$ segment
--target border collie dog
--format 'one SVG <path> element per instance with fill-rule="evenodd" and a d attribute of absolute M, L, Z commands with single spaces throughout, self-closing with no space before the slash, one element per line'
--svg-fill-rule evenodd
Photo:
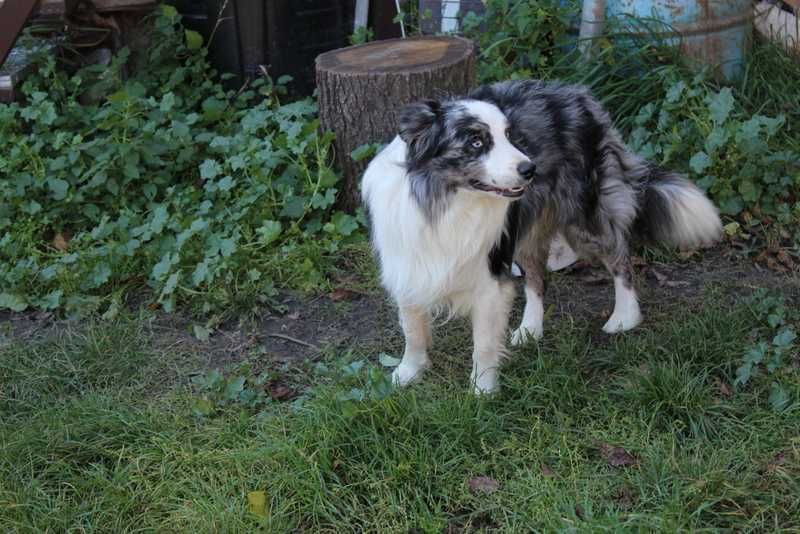
<path fill-rule="evenodd" d="M 611 334 L 636 327 L 642 319 L 632 279 L 628 242 L 638 237 L 685 248 L 709 245 L 722 234 L 718 211 L 702 192 L 683 176 L 660 169 L 628 151 L 606 112 L 584 87 L 537 81 L 512 81 L 481 87 L 466 98 L 443 101 L 430 100 L 408 105 L 400 114 L 399 135 L 371 161 L 362 180 L 362 193 L 370 216 L 373 244 L 380 261 L 382 283 L 397 303 L 406 349 L 392 379 L 401 386 L 420 378 L 430 363 L 431 319 L 439 313 L 471 315 L 473 330 L 473 366 L 471 380 L 477 393 L 490 393 L 498 388 L 498 369 L 504 356 L 509 314 L 515 294 L 510 272 L 514 262 L 524 271 L 526 304 L 521 323 L 511 336 L 515 345 L 543 335 L 545 276 L 550 243 L 558 235 L 581 257 L 601 262 L 614 278 L 615 307 L 603 330 Z"/>

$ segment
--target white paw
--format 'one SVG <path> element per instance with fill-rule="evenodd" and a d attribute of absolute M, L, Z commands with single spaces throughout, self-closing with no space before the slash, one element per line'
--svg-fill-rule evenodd
<path fill-rule="evenodd" d="M 617 333 L 633 329 L 642 322 L 642 315 L 637 305 L 635 309 L 628 310 L 624 313 L 620 313 L 615 310 L 603 327 L 603 331 L 609 334 Z"/>
<path fill-rule="evenodd" d="M 474 386 L 474 393 L 477 395 L 490 395 L 497 392 L 499 389 L 498 372 L 497 368 L 491 368 L 485 370 L 476 376 L 474 370 L 471 379 Z"/>
<path fill-rule="evenodd" d="M 543 325 L 520 325 L 517 329 L 512 332 L 511 339 L 511 344 L 514 346 L 521 346 L 531 340 L 537 340 L 541 338 L 543 334 Z"/>
<path fill-rule="evenodd" d="M 397 386 L 404 387 L 420 380 L 429 366 L 429 364 L 419 365 L 413 365 L 401 362 L 392 373 L 392 383 Z"/>

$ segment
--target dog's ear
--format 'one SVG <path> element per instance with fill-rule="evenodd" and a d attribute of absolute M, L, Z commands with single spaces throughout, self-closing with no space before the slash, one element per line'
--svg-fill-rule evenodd
<path fill-rule="evenodd" d="M 399 134 L 402 140 L 405 141 L 416 158 L 422 158 L 430 156 L 435 150 L 441 128 L 442 114 L 441 104 L 433 99 L 419 102 L 415 102 L 404 107 L 399 116 Z"/>

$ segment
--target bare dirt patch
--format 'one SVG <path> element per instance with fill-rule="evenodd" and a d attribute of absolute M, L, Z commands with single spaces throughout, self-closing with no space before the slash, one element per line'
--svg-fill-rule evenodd
<path fill-rule="evenodd" d="M 218 328 L 204 342 L 194 336 L 192 326 L 197 322 L 179 315 L 154 314 L 141 325 L 155 350 L 192 356 L 186 363 L 197 367 L 186 371 L 220 368 L 256 357 L 263 367 L 288 366 L 319 357 L 323 351 L 344 351 L 349 348 L 390 350 L 403 344 L 393 307 L 383 292 L 339 291 L 307 298 L 287 292 L 281 298 L 282 312 L 267 311 L 260 317 L 246 323 L 232 319 Z M 800 276 L 796 273 L 777 273 L 762 267 L 731 249 L 721 247 L 679 262 L 635 262 L 636 282 L 646 320 L 660 311 L 681 308 L 689 311 L 709 297 L 708 290 L 712 288 L 731 302 L 761 287 L 777 290 L 791 302 L 800 303 Z M 550 276 L 546 304 L 555 318 L 569 316 L 581 318 L 597 324 L 598 330 L 613 308 L 613 284 L 603 269 L 580 263 Z M 29 343 L 58 336 L 65 329 L 81 328 L 81 324 L 54 318 L 52 314 L 38 312 L 28 313 L 0 312 L 0 347 L 12 343 Z M 523 306 L 521 290 L 511 323 L 517 320 Z"/>

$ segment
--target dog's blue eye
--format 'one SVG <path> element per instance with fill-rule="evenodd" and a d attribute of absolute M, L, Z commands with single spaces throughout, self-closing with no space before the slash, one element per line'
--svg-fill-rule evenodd
<path fill-rule="evenodd" d="M 511 136 L 511 132 L 510 129 L 506 129 L 505 132 L 505 134 L 506 138 L 510 140 Z"/>
<path fill-rule="evenodd" d="M 482 147 L 483 145 L 483 141 L 479 139 L 475 139 L 471 142 L 471 146 L 476 149 L 478 149 Z"/>

